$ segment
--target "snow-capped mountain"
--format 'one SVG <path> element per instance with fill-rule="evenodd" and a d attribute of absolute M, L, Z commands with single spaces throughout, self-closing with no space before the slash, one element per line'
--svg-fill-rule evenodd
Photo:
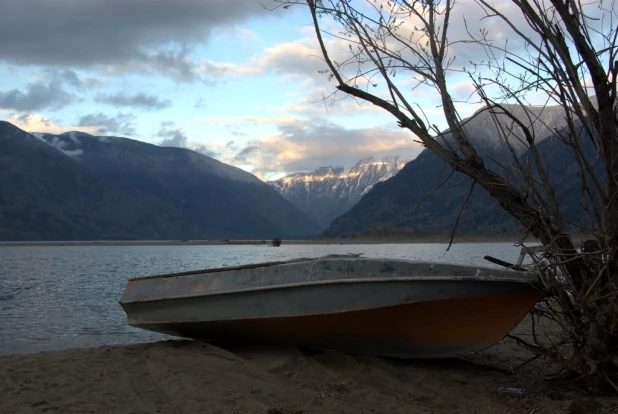
<path fill-rule="evenodd" d="M 309 173 L 298 173 L 289 175 L 278 180 L 268 182 L 285 197 L 323 228 L 329 226 L 332 220 L 345 212 L 350 208 L 377 183 L 387 180 L 401 170 L 409 160 L 399 157 L 388 157 L 381 160 L 370 158 L 361 160 L 346 172 L 342 166 L 333 167 L 331 166 L 321 167 Z"/>

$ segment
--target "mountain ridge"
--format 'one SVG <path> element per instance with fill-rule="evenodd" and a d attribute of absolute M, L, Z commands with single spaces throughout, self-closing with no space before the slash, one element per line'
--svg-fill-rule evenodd
<path fill-rule="evenodd" d="M 429 149 L 424 149 L 418 157 L 409 163 L 397 174 L 386 182 L 377 184 L 357 203 L 347 212 L 333 221 L 321 235 L 326 238 L 369 237 L 396 237 L 409 238 L 433 236 L 448 236 L 454 228 L 458 213 L 468 195 L 472 182 L 469 177 L 454 171 L 449 180 L 438 188 L 451 172 L 451 168 Z M 576 223 L 581 218 L 581 186 L 576 161 L 553 134 L 539 135 L 565 126 L 563 119 L 564 113 L 561 107 L 535 108 L 531 109 L 541 127 L 535 138 L 539 155 L 546 164 L 548 173 L 566 218 Z M 477 113 L 475 117 L 464 121 L 479 155 L 483 157 L 488 168 L 503 174 L 514 183 L 522 182 L 516 167 L 508 162 L 512 149 L 519 158 L 521 165 L 533 165 L 530 152 L 523 147 L 521 130 L 507 121 L 502 130 L 509 131 L 508 144 L 504 137 L 497 134 L 497 126 L 489 127 L 489 114 Z M 476 186 L 465 206 L 457 227 L 457 234 L 471 236 L 521 236 L 520 225 L 492 199 L 485 190 Z M 603 177 L 603 171 L 595 161 L 595 152 L 589 140 L 584 140 L 584 152 L 598 175 Z M 446 130 L 442 135 L 448 145 L 449 135 Z M 524 112 L 522 107 L 518 113 Z"/>
<path fill-rule="evenodd" d="M 268 183 L 317 223 L 323 229 L 327 227 L 334 218 L 342 214 L 350 208 L 377 183 L 387 180 L 399 171 L 409 159 L 395 156 L 377 160 L 372 157 L 361 159 L 346 172 L 342 166 L 322 166 L 309 173 L 296 173 Z"/>
<path fill-rule="evenodd" d="M 27 236 L 20 236 L 16 227 L 15 214 L 9 217 L 0 216 L 0 240 L 16 240 L 31 239 L 38 233 L 42 240 L 93 239 L 187 239 L 309 237 L 317 234 L 317 226 L 302 213 L 269 186 L 250 174 L 201 154 L 182 148 L 162 147 L 122 137 L 100 137 L 78 132 L 59 134 L 29 134 L 4 121 L 0 126 L 0 161 L 4 161 L 4 174 L 0 176 L 0 189 L 4 193 L 0 210 L 18 212 L 20 205 L 38 209 L 38 215 L 49 216 L 48 224 L 54 222 L 58 226 L 73 230 L 50 232 L 44 229 L 45 223 L 36 224 L 27 217 L 20 218 L 21 227 L 38 228 L 38 232 L 24 230 Z M 51 203 L 42 195 L 49 195 L 57 188 L 63 188 L 63 180 L 82 183 L 72 192 L 65 193 L 63 201 Z M 102 205 L 115 206 L 109 213 L 119 217 L 92 216 L 89 211 L 97 211 L 97 197 L 105 201 Z M 11 184 L 9 177 L 18 182 L 26 177 L 29 184 L 19 187 Z M 95 218 L 114 225 L 89 226 Z M 132 222 L 147 221 L 135 230 L 130 228 Z M 120 220 L 125 210 L 132 221 Z M 59 171 L 70 171 L 66 177 L 59 176 Z M 107 193 L 114 193 L 117 199 L 109 199 Z M 40 164 L 42 169 L 29 168 Z M 123 206 L 122 199 L 129 200 Z M 19 201 L 28 199 L 26 204 Z"/>

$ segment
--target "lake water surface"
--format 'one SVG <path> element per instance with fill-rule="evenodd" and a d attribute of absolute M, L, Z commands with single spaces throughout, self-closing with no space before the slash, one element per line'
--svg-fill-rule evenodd
<path fill-rule="evenodd" d="M 0 246 L 0 354 L 29 353 L 105 345 L 155 341 L 170 337 L 130 327 L 126 322 L 126 316 L 118 302 L 128 278 L 142 276 L 305 257 L 315 257 L 332 254 L 363 253 L 364 257 L 400 258 L 415 260 L 435 261 L 496 267 L 482 259 L 487 255 L 514 262 L 520 250 L 511 243 L 460 243 L 452 246 L 450 251 L 446 252 L 447 244 L 426 244 L 286 245 L 276 248 L 264 245 L 178 246 Z"/>

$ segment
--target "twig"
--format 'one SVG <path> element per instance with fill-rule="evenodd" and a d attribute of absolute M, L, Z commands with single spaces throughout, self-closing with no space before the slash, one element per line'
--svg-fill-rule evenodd
<path fill-rule="evenodd" d="M 423 195 L 416 205 L 411 211 L 409 214 L 411 216 L 415 213 L 424 201 L 430 196 L 440 189 L 453 175 L 455 171 L 456 170 L 452 169 L 451 170 L 448 176 L 433 189 L 429 192 Z"/>
<path fill-rule="evenodd" d="M 545 354 L 541 353 L 539 353 L 533 357 L 523 362 L 516 366 L 517 367 L 512 368 L 513 372 L 517 372 L 518 371 L 522 368 Z"/>
<path fill-rule="evenodd" d="M 602 371 L 602 375 L 603 377 L 616 392 L 618 393 L 618 387 L 609 377 L 604 371 Z"/>
<path fill-rule="evenodd" d="M 452 232 L 450 238 L 449 244 L 446 250 L 446 251 L 450 251 L 449 250 L 452 245 L 456 229 L 457 229 L 463 210 L 465 207 L 471 196 L 476 184 L 476 181 L 473 181 L 469 191 L 466 197 L 466 198 L 460 207 L 455 224 L 454 224 Z"/>
<path fill-rule="evenodd" d="M 531 344 L 528 342 L 522 339 L 511 334 L 507 334 L 506 336 L 510 338 L 515 340 L 518 344 L 525 347 L 526 348 L 534 351 L 543 353 L 543 350 L 541 346 Z"/>

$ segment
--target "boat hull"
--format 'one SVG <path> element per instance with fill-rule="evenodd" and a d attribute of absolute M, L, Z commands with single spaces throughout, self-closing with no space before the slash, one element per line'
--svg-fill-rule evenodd
<path fill-rule="evenodd" d="M 321 261 L 304 263 L 281 269 L 266 266 L 229 271 L 225 273 L 196 273 L 136 279 L 129 281 L 121 302 L 131 326 L 177 336 L 199 339 L 221 344 L 290 345 L 323 350 L 336 350 L 349 353 L 408 358 L 433 358 L 448 357 L 482 349 L 498 341 L 514 328 L 541 297 L 540 291 L 513 273 L 496 273 L 468 267 L 447 267 L 455 276 L 439 268 L 439 273 L 430 277 L 416 275 L 418 265 L 402 262 L 378 268 L 387 270 L 361 277 L 352 261 Z M 307 273 L 295 280 L 287 275 L 298 268 Z M 373 262 L 362 266 L 375 266 Z"/>
<path fill-rule="evenodd" d="M 449 357 L 486 348 L 501 339 L 516 326 L 538 300 L 540 295 L 533 293 L 521 293 L 469 298 L 451 299 L 405 304 L 386 307 L 329 314 L 222 321 L 205 321 L 162 323 L 133 323 L 134 326 L 167 334 L 198 339 L 221 344 L 290 345 L 323 350 L 336 350 L 349 353 L 406 358 L 432 358 Z"/>

